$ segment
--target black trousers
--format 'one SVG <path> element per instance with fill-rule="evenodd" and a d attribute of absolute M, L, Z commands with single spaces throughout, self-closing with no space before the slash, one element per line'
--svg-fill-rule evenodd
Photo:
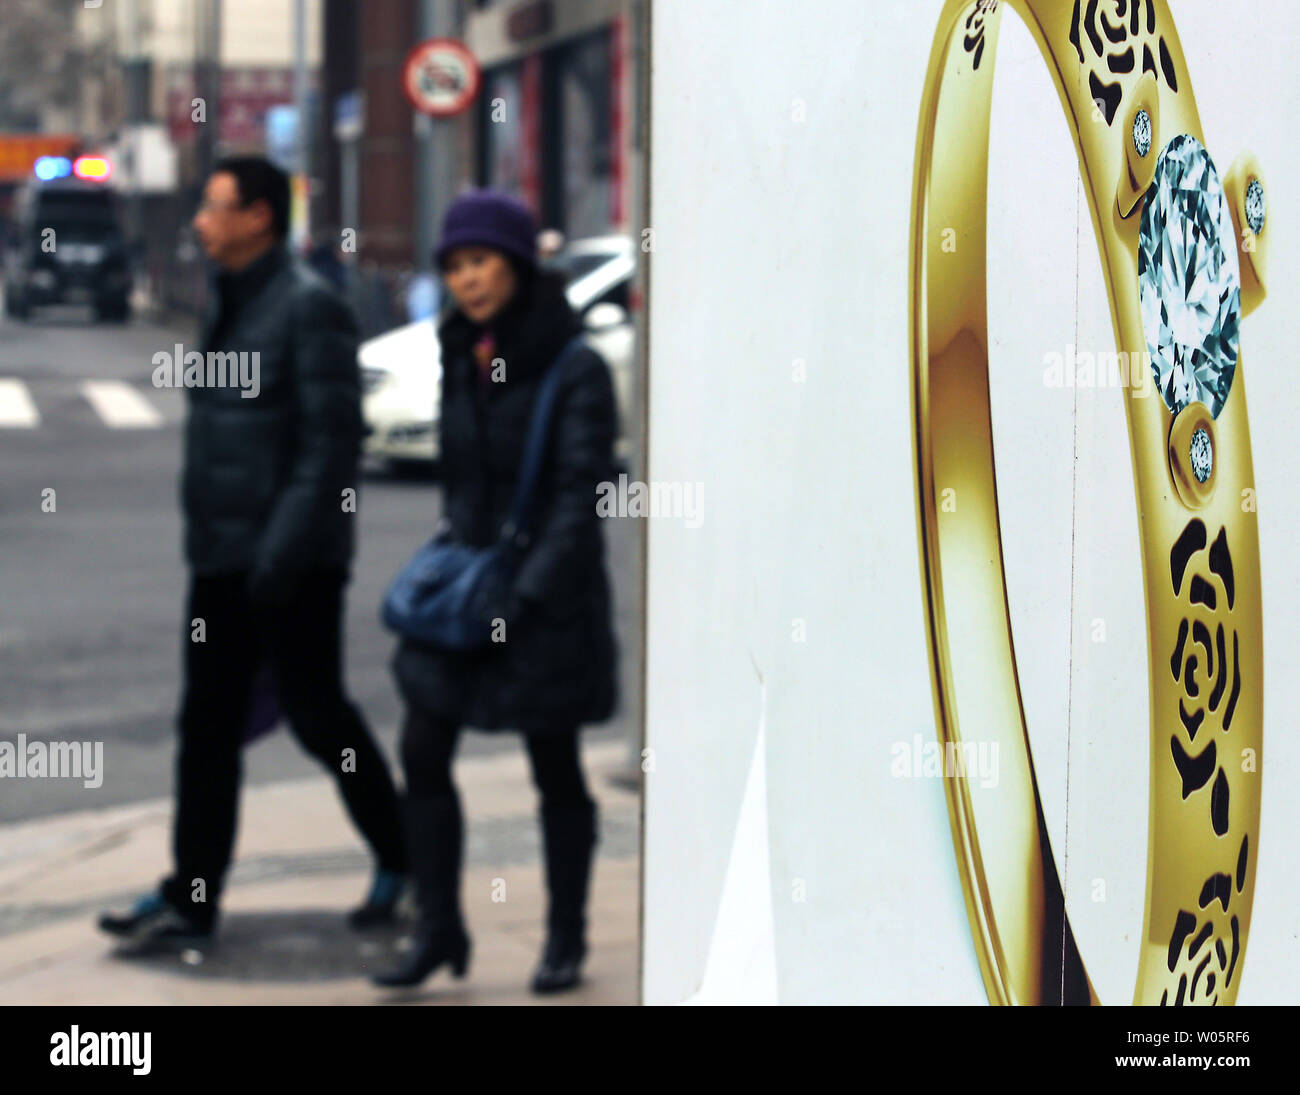
<path fill-rule="evenodd" d="M 457 725 L 407 706 L 400 743 L 407 792 L 415 796 L 424 797 L 457 796 L 451 770 L 460 729 Z M 542 805 L 584 805 L 591 801 L 581 767 L 578 727 L 569 731 L 523 735 L 529 756 L 533 783 L 540 796 Z"/>
<path fill-rule="evenodd" d="M 345 695 L 342 679 L 342 626 L 345 573 L 331 569 L 308 574 L 287 604 L 262 611 L 248 601 L 245 573 L 192 577 L 185 625 L 183 698 L 180 712 L 173 839 L 174 872 L 161 886 L 167 899 L 205 925 L 214 923 L 235 839 L 242 766 L 242 733 L 249 717 L 254 677 L 264 657 L 270 664 L 278 703 L 299 743 L 332 773 L 348 812 L 376 856 L 380 868 L 405 873 L 406 858 L 397 793 L 388 767 L 356 706 Z"/>

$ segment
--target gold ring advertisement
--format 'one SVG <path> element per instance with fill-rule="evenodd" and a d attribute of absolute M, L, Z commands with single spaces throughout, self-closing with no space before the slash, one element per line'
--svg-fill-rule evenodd
<path fill-rule="evenodd" d="M 1152 1024 L 1221 1023 L 1228 1007 L 1294 1000 L 1296 878 L 1286 851 L 1298 833 L 1289 787 L 1300 760 L 1289 691 L 1300 599 L 1290 565 L 1300 526 L 1292 463 L 1293 219 L 1288 208 L 1300 155 L 1289 133 L 1300 84 L 1291 61 L 1300 12 L 1283 2 L 1228 6 L 1203 0 L 933 0 L 907 4 L 822 1 L 804 7 L 723 2 L 655 10 L 654 134 L 673 143 L 652 165 L 648 454 L 655 479 L 699 481 L 706 501 L 699 527 L 649 522 L 643 984 L 647 1001 L 1121 1007 L 1070 1022 L 1129 1024 L 1133 1046 L 1146 1038 L 1123 1006 L 1198 1010 Z"/>
<path fill-rule="evenodd" d="M 944 743 L 996 738 L 1012 774 L 995 793 L 961 780 L 947 783 L 948 807 L 973 937 L 990 1002 L 1017 1004 L 1098 1002 L 1069 926 L 1026 735 L 1003 574 L 989 407 L 984 235 L 989 111 L 999 29 L 1008 10 L 1025 20 L 1053 76 L 1074 141 L 1105 272 L 1117 345 L 1148 347 L 1161 398 L 1142 399 L 1130 388 L 1125 402 L 1137 494 L 1150 647 L 1150 820 L 1145 924 L 1134 1004 L 1233 1004 L 1249 931 L 1259 841 L 1260 780 L 1238 762 L 1262 754 L 1264 670 L 1258 532 L 1255 514 L 1241 505 L 1255 490 L 1245 385 L 1251 326 L 1241 322 L 1265 297 L 1268 236 L 1265 181 L 1253 155 L 1244 152 L 1221 174 L 1208 150 L 1169 4 L 1132 2 L 1125 17 L 1098 28 L 1069 0 L 954 2 L 941 12 L 926 82 L 917 142 L 912 229 L 910 325 L 919 530 L 937 727 Z M 956 487 L 966 503 L 946 513 L 941 495 Z M 945 252 L 944 231 L 960 234 L 965 246 Z"/>

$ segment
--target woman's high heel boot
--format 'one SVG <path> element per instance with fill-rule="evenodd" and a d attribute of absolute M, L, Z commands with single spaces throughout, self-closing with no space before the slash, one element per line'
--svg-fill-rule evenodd
<path fill-rule="evenodd" d="M 459 900 L 463 826 L 458 798 L 451 796 L 408 796 L 405 803 L 411 859 L 410 868 L 415 883 L 420 916 L 409 955 L 397 968 L 373 976 L 373 983 L 385 987 L 407 987 L 419 984 L 444 964 L 449 964 L 453 976 L 460 978 L 467 972 L 472 942 L 465 928 Z"/>

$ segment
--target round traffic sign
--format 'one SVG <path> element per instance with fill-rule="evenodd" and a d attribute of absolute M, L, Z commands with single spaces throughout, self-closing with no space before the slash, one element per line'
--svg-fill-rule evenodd
<path fill-rule="evenodd" d="M 404 64 L 402 78 L 403 90 L 415 109 L 437 117 L 444 117 L 458 114 L 467 108 L 478 93 L 481 81 L 481 70 L 473 54 L 458 40 L 447 38 L 433 38 L 420 43 L 411 50 Z"/>

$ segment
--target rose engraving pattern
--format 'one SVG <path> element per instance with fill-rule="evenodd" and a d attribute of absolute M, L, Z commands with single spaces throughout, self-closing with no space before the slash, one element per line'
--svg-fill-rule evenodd
<path fill-rule="evenodd" d="M 998 5 L 998 0 L 977 0 L 965 21 L 965 32 L 963 38 L 963 46 L 966 52 L 973 55 L 972 70 L 978 70 L 983 56 L 985 44 L 985 35 L 984 31 L 986 18 L 995 13 Z"/>
<path fill-rule="evenodd" d="M 1113 123 L 1123 96 L 1119 77 L 1135 72 L 1151 72 L 1159 82 L 1162 77 L 1172 92 L 1178 92 L 1179 80 L 1162 28 L 1158 27 L 1155 0 L 1075 0 L 1069 40 L 1077 52 L 1080 64 L 1088 67 L 1090 97 L 1102 112 L 1108 125 Z"/>
<path fill-rule="evenodd" d="M 1171 711 L 1170 760 L 1179 773 L 1183 802 L 1197 795 L 1204 808 L 1204 822 L 1218 839 L 1228 836 L 1231 769 L 1236 769 L 1221 736 L 1230 732 L 1241 689 L 1238 630 L 1235 625 L 1235 586 L 1233 564 L 1225 526 L 1210 543 L 1205 524 L 1197 517 L 1190 521 L 1169 552 L 1173 592 L 1186 611 L 1180 623 L 1168 666 L 1174 681 L 1182 686 L 1175 720 Z M 1168 960 L 1171 987 L 1163 991 L 1161 1004 L 1214 1004 L 1233 981 L 1240 955 L 1240 924 L 1233 902 L 1244 890 L 1249 864 L 1250 835 L 1244 833 L 1237 848 L 1224 848 L 1225 862 L 1205 879 L 1190 908 L 1180 908 L 1170 929 Z"/>

